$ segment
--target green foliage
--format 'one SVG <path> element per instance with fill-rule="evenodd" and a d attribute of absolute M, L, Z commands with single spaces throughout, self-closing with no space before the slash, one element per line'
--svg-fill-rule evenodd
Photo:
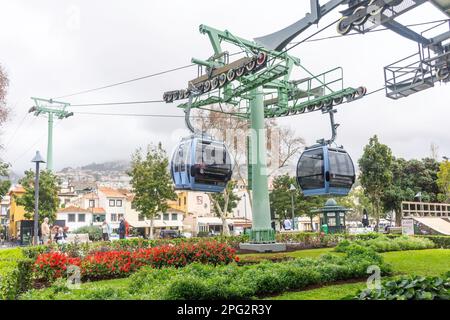
<path fill-rule="evenodd" d="M 394 210 L 397 212 L 401 212 L 401 201 L 412 201 L 418 192 L 422 192 L 422 200 L 426 202 L 437 202 L 439 189 L 437 182 L 437 177 L 439 169 L 439 164 L 436 160 L 428 158 L 421 160 L 405 160 L 401 158 L 393 159 L 391 168 L 393 175 L 393 182 L 390 187 L 385 190 L 382 199 L 383 205 L 385 210 Z M 397 223 L 399 224 L 401 216 L 399 214 Z"/>
<path fill-rule="evenodd" d="M 365 277 L 368 266 L 376 264 L 380 265 L 383 274 L 390 274 L 390 269 L 382 260 L 380 256 L 368 249 L 364 249 L 344 256 L 325 255 L 317 259 L 298 259 L 276 263 L 266 262 L 251 265 L 239 266 L 235 264 L 218 266 L 194 264 L 179 269 L 169 268 L 156 269 L 144 267 L 128 279 L 127 286 L 120 290 L 103 286 L 96 288 L 92 285 L 87 286 L 80 290 L 75 290 L 69 295 L 65 294 L 63 289 L 59 295 L 52 293 L 55 289 L 48 290 L 31 291 L 21 297 L 23 299 L 80 299 L 84 300 L 105 299 L 197 300 L 250 299 L 274 294 L 289 290 L 301 289 L 311 285 L 320 285 L 335 281 Z"/>
<path fill-rule="evenodd" d="M 352 299 L 359 300 L 450 300 L 450 275 L 448 274 L 442 277 L 425 277 L 415 276 L 403 277 L 392 280 L 384 281 L 380 289 L 368 289 L 362 290 Z"/>
<path fill-rule="evenodd" d="M 369 144 L 365 146 L 363 155 L 358 162 L 361 174 L 360 175 L 360 180 L 365 193 L 370 200 L 374 208 L 374 214 L 377 221 L 377 226 L 380 216 L 381 204 L 381 200 L 384 195 L 386 190 L 391 186 L 393 176 L 391 167 L 393 159 L 391 149 L 387 146 L 380 143 L 376 135 L 370 139 Z"/>
<path fill-rule="evenodd" d="M 39 222 L 41 223 L 46 216 L 53 223 L 56 219 L 56 213 L 59 207 L 60 201 L 58 195 L 59 181 L 56 175 L 55 175 L 50 171 L 41 171 L 39 179 Z M 22 196 L 15 198 L 18 205 L 24 206 L 25 210 L 25 216 L 28 220 L 33 218 L 35 198 L 34 190 L 35 174 L 32 170 L 25 171 L 25 176 L 18 182 L 25 188 L 25 192 Z"/>
<path fill-rule="evenodd" d="M 450 236 L 440 236 L 426 235 L 422 236 L 415 236 L 417 237 L 422 237 L 430 240 L 434 243 L 437 248 L 450 249 Z"/>
<path fill-rule="evenodd" d="M 88 234 L 89 236 L 89 240 L 94 241 L 100 241 L 102 238 L 102 231 L 100 227 L 94 226 L 85 226 L 78 229 L 72 232 L 75 234 Z"/>
<path fill-rule="evenodd" d="M 343 240 L 336 246 L 335 251 L 338 252 L 350 252 L 348 251 L 360 247 L 369 248 L 377 252 L 401 251 L 408 250 L 415 250 L 430 249 L 435 247 L 435 245 L 431 240 L 424 238 L 411 237 L 403 236 L 397 237 L 390 239 L 384 236 L 382 236 L 372 239 L 351 241 L 347 240 Z"/>
<path fill-rule="evenodd" d="M 132 203 L 133 208 L 140 212 L 144 217 L 151 219 L 159 212 L 166 212 L 168 208 L 167 200 L 176 200 L 176 195 L 173 189 L 170 175 L 168 171 L 169 163 L 166 153 L 162 148 L 161 143 L 157 147 L 149 145 L 145 154 L 139 148 L 132 157 L 132 166 L 130 172 L 128 173 L 131 178 L 131 183 L 135 196 Z"/>
<path fill-rule="evenodd" d="M 0 300 L 13 300 L 17 299 L 20 294 L 26 292 L 31 288 L 32 284 L 33 264 L 33 260 L 21 258 L 22 259 L 14 259 L 10 258 L 6 263 L 0 260 Z"/>
<path fill-rule="evenodd" d="M 440 164 L 439 171 L 437 175 L 437 184 L 441 193 L 439 199 L 441 201 L 446 202 L 450 202 L 450 161 L 446 160 Z"/>
<path fill-rule="evenodd" d="M 290 191 L 290 185 L 298 186 L 295 177 L 291 177 L 287 174 L 276 177 L 273 182 L 273 188 L 269 195 L 270 201 L 270 205 L 273 215 L 278 215 L 280 220 L 288 219 L 292 218 L 292 192 L 294 192 L 294 216 L 307 216 L 312 220 L 319 213 L 311 213 L 311 209 L 323 206 L 325 199 L 322 197 L 304 197 L 297 186 L 295 191 Z"/>
<path fill-rule="evenodd" d="M 238 204 L 241 199 L 234 191 L 235 187 L 236 187 L 237 183 L 236 181 L 230 181 L 227 185 L 226 189 L 222 193 L 218 193 L 210 194 L 214 204 L 211 209 L 217 216 L 222 217 L 222 213 L 226 217 L 230 212 L 231 214 Z M 220 208 L 220 211 L 216 207 L 217 204 Z"/>
<path fill-rule="evenodd" d="M 10 181 L 6 179 L 6 181 L 4 178 L 9 176 L 8 170 L 10 165 L 2 162 L 0 162 L 0 179 L 1 177 L 0 186 L 0 199 L 2 199 L 8 192 L 11 186 L 11 182 Z"/>

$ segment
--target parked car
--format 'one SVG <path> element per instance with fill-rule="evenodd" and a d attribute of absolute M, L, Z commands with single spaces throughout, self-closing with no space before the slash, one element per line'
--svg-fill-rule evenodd
<path fill-rule="evenodd" d="M 179 232 L 181 231 L 173 230 L 161 230 L 160 234 L 160 238 L 165 239 L 183 238 L 185 237 L 184 235 Z"/>

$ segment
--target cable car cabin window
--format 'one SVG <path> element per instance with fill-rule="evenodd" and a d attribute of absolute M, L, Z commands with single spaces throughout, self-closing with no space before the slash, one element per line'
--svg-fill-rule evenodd
<path fill-rule="evenodd" d="M 179 146 L 174 158 L 174 167 L 175 167 L 174 171 L 176 172 L 180 172 L 180 164 L 181 160 L 183 157 L 183 145 L 181 145 Z"/>
<path fill-rule="evenodd" d="M 314 150 L 305 151 L 300 160 L 298 166 L 299 183 L 304 190 L 314 189 L 318 189 L 323 188 L 325 182 L 324 179 L 324 156 L 322 148 Z"/>
<path fill-rule="evenodd" d="M 204 142 L 202 141 L 197 144 L 195 152 L 195 167 L 193 171 L 196 183 L 213 184 L 223 186 L 228 182 L 231 170 L 231 162 L 227 151 L 224 145 L 222 144 L 211 142 Z"/>
<path fill-rule="evenodd" d="M 330 174 L 330 187 L 345 188 L 351 188 L 354 182 L 354 169 L 352 161 L 350 157 L 347 153 L 343 152 L 338 152 L 329 150 Z"/>

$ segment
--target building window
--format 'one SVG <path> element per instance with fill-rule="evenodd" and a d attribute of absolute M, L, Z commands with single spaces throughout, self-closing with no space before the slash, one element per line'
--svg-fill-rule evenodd
<path fill-rule="evenodd" d="M 99 214 L 101 215 L 94 215 L 93 220 L 94 218 L 94 222 L 104 222 L 106 220 L 106 216 L 103 214 Z"/>
<path fill-rule="evenodd" d="M 122 200 L 117 200 L 116 203 L 116 207 L 122 207 Z"/>
<path fill-rule="evenodd" d="M 173 221 L 177 221 L 178 219 L 178 215 L 176 213 L 172 213 L 172 219 Z"/>
<path fill-rule="evenodd" d="M 76 222 L 76 215 L 74 214 L 68 214 L 68 222 Z"/>
<path fill-rule="evenodd" d="M 187 203 L 187 197 L 184 197 L 184 204 L 186 207 Z"/>
<path fill-rule="evenodd" d="M 86 220 L 86 215 L 84 214 L 79 214 L 78 217 L 78 222 L 85 222 Z"/>
<path fill-rule="evenodd" d="M 124 214 L 118 214 L 118 219 L 121 220 L 119 219 L 124 218 Z"/>
<path fill-rule="evenodd" d="M 117 215 L 118 214 L 111 214 L 111 221 L 113 222 L 117 222 L 117 218 L 118 220 Z"/>
<path fill-rule="evenodd" d="M 181 206 L 181 198 L 179 198 L 178 201 L 178 206 Z"/>
<path fill-rule="evenodd" d="M 154 220 L 161 220 L 161 216 L 162 215 L 159 214 L 155 215 Z"/>
<path fill-rule="evenodd" d="M 109 207 L 115 207 L 115 200 L 109 200 Z"/>
<path fill-rule="evenodd" d="M 169 221 L 169 214 L 168 213 L 164 213 L 163 216 L 163 220 L 165 221 Z"/>
<path fill-rule="evenodd" d="M 138 221 L 144 221 L 145 219 L 143 215 L 141 214 L 139 214 L 138 217 Z"/>
<path fill-rule="evenodd" d="M 95 208 L 95 200 L 89 200 L 89 207 L 91 208 Z"/>

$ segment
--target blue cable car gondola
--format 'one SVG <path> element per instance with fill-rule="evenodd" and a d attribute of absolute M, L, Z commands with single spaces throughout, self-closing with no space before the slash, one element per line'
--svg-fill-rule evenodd
<path fill-rule="evenodd" d="M 355 181 L 355 170 L 352 160 L 346 151 L 340 148 L 332 148 L 326 145 L 320 145 L 306 149 L 299 160 L 297 167 L 297 181 L 305 196 L 332 195 L 344 196 L 348 194 L 352 187 Z"/>
<path fill-rule="evenodd" d="M 337 128 L 339 125 L 334 123 L 334 114 L 336 111 L 331 108 L 323 111 L 323 113 L 329 113 L 330 117 L 332 132 L 332 137 L 329 141 L 319 140 L 319 144 L 305 149 L 300 158 L 297 165 L 297 181 L 305 196 L 335 195 L 340 196 L 346 196 L 350 191 L 356 179 L 354 164 L 348 153 L 341 147 L 331 147 L 337 136 Z"/>
<path fill-rule="evenodd" d="M 175 150 L 171 163 L 171 172 L 174 183 L 177 190 L 184 190 L 206 192 L 214 192 L 218 193 L 223 191 L 230 180 L 232 176 L 232 165 L 229 153 L 224 143 L 202 135 L 193 135 L 183 139 Z"/>
<path fill-rule="evenodd" d="M 190 121 L 190 114 L 193 98 L 202 94 L 194 88 L 191 88 L 192 91 L 185 112 L 185 122 L 187 127 L 192 133 L 192 135 L 183 139 L 174 151 L 171 162 L 171 174 L 176 190 L 181 190 L 205 192 L 220 193 L 225 189 L 232 176 L 232 164 L 230 155 L 224 142 L 215 140 L 204 133 L 196 130 Z"/>

